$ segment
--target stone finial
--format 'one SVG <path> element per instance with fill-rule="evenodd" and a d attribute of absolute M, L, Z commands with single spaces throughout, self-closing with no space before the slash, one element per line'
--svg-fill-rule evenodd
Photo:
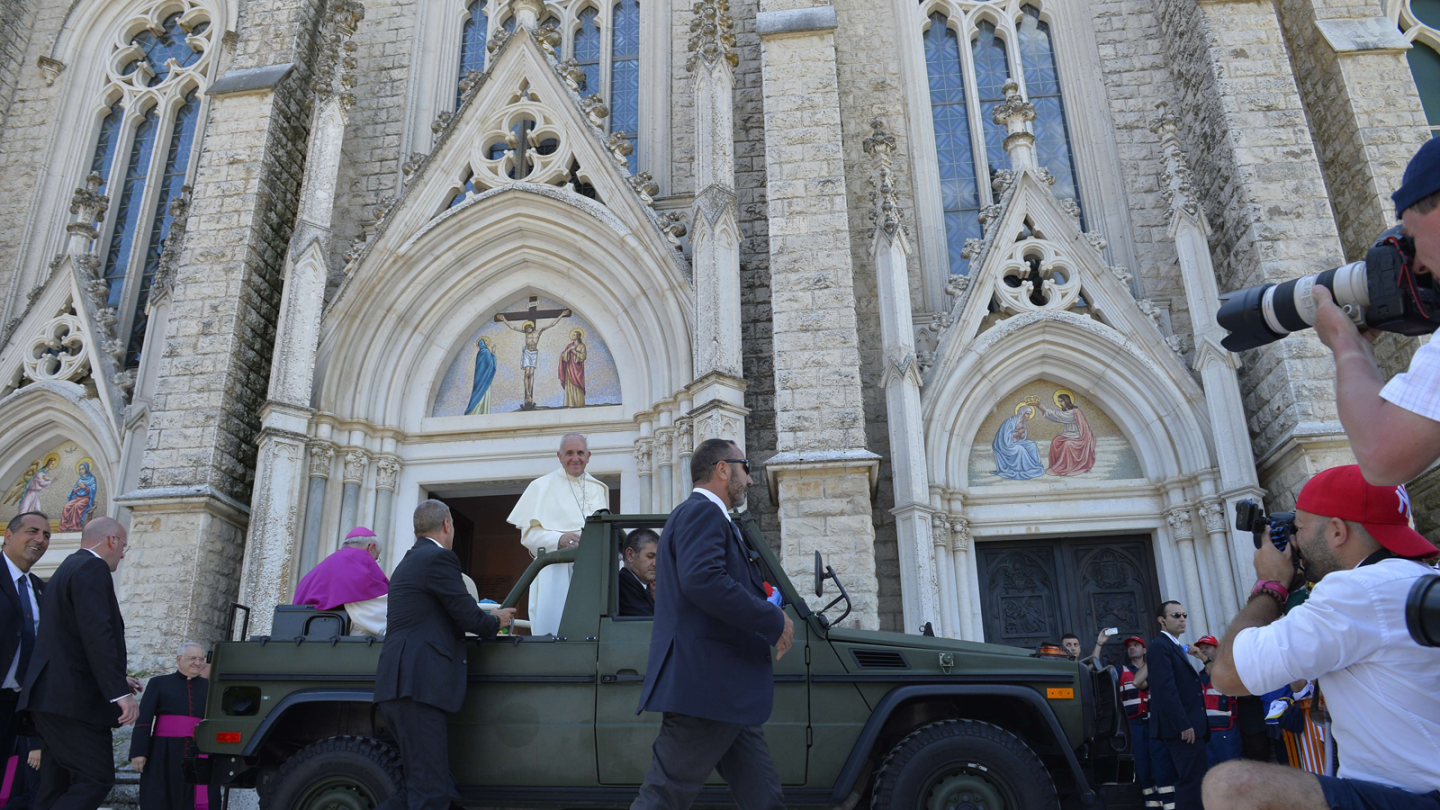
<path fill-rule="evenodd" d="M 1008 79 L 1003 86 L 1005 100 L 997 104 L 991 113 L 994 123 L 1005 126 L 1008 134 L 1002 145 L 1011 158 L 1011 169 L 1016 172 L 1036 168 L 1034 147 L 1035 137 L 1029 130 L 1028 124 L 1036 119 L 1035 106 L 1021 97 L 1019 84 L 1013 79 Z"/>
<path fill-rule="evenodd" d="M 634 147 L 630 141 L 623 133 L 611 133 L 606 139 L 605 144 L 607 149 L 618 164 L 628 172 L 628 156 L 633 153 Z"/>
<path fill-rule="evenodd" d="M 91 244 L 99 235 L 94 223 L 103 217 L 108 208 L 109 197 L 98 192 L 104 180 L 99 173 L 93 172 L 86 177 L 86 185 L 81 188 L 76 188 L 72 195 L 70 210 L 78 218 L 67 226 L 67 231 L 71 236 L 70 252 L 73 256 L 88 252 Z"/>
<path fill-rule="evenodd" d="M 344 269 L 347 274 L 351 272 L 353 266 L 364 252 L 368 243 L 368 234 L 363 232 L 353 240 L 349 249 L 345 255 L 345 265 Z"/>
<path fill-rule="evenodd" d="M 483 83 L 483 79 L 485 75 L 482 71 L 471 69 L 466 72 L 465 77 L 459 82 L 458 87 L 464 100 L 471 98 Z"/>
<path fill-rule="evenodd" d="M 454 115 L 451 111 L 440 111 L 431 125 L 432 133 L 439 135 L 445 130 L 453 119 Z"/>
<path fill-rule="evenodd" d="M 714 66 L 724 59 L 732 68 L 738 65 L 739 58 L 735 50 L 735 37 L 733 31 L 733 21 L 729 13 L 729 0 L 697 0 L 692 7 L 693 15 L 687 47 L 689 54 L 686 65 L 688 71 L 694 72 L 699 65 Z"/>
<path fill-rule="evenodd" d="M 400 167 L 404 178 L 407 181 L 418 171 L 428 157 L 428 153 L 418 152 L 410 152 L 402 162 Z"/>
<path fill-rule="evenodd" d="M 359 23 L 365 16 L 364 6 L 357 0 L 331 0 L 327 8 L 317 68 L 311 82 L 311 88 L 323 101 L 333 96 L 339 99 L 342 109 L 349 110 L 356 100 L 353 91 L 353 73 L 358 64 L 354 55 L 356 48 L 352 38 Z"/>
<path fill-rule="evenodd" d="M 688 228 L 683 213 L 676 211 L 667 211 L 659 214 L 659 218 L 662 231 L 668 240 L 676 250 L 683 250 L 682 239 L 688 234 Z"/>
<path fill-rule="evenodd" d="M 889 239 L 894 239 L 904 231 L 900 215 L 900 204 L 893 167 L 894 155 L 897 148 L 897 139 L 880 118 L 876 118 L 871 122 L 872 134 L 864 140 L 862 145 L 865 152 L 872 160 L 872 189 L 869 196 L 872 207 L 870 214 L 872 225 L 872 237 L 882 233 Z"/>
<path fill-rule="evenodd" d="M 605 119 L 609 117 L 610 111 L 598 92 L 581 98 L 580 103 L 581 110 L 586 116 L 591 125 L 603 131 Z"/>
<path fill-rule="evenodd" d="M 511 8 L 515 15 L 517 29 L 521 28 L 536 29 L 542 16 L 545 11 L 544 0 L 512 0 Z"/>
<path fill-rule="evenodd" d="M 553 59 L 559 57 L 562 40 L 562 35 L 557 25 L 553 23 L 547 23 L 539 28 L 536 32 L 535 37 L 543 52 Z"/>
<path fill-rule="evenodd" d="M 172 292 L 179 261 L 180 250 L 188 228 L 188 216 L 193 189 L 187 185 L 181 188 L 179 196 L 170 201 L 167 211 L 172 220 L 170 228 L 164 240 L 151 288 L 149 301 L 154 304 Z"/>
<path fill-rule="evenodd" d="M 584 70 L 580 67 L 577 59 L 570 57 L 561 61 L 556 65 L 555 69 L 570 91 L 579 94 L 586 77 Z"/>
<path fill-rule="evenodd" d="M 492 56 L 505 46 L 513 35 L 510 31 L 502 27 L 497 29 L 490 37 L 486 47 L 487 53 Z"/>
<path fill-rule="evenodd" d="M 628 182 L 644 204 L 653 208 L 655 201 L 654 196 L 659 194 L 659 188 L 653 179 L 653 175 L 649 172 L 641 172 L 628 178 Z"/>
<path fill-rule="evenodd" d="M 1196 216 L 1200 210 L 1192 185 L 1190 172 L 1179 134 L 1180 119 L 1168 110 L 1167 102 L 1161 101 L 1155 105 L 1160 114 L 1158 119 L 1151 129 L 1159 138 L 1165 164 L 1162 174 L 1162 194 L 1173 212 Z"/>

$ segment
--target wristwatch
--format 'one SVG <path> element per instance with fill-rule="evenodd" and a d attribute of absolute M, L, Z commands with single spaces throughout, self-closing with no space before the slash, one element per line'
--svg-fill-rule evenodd
<path fill-rule="evenodd" d="M 1279 582 L 1268 580 L 1257 580 L 1251 591 L 1250 596 L 1252 597 L 1258 594 L 1265 594 L 1271 596 L 1282 609 L 1289 600 L 1289 590 Z"/>

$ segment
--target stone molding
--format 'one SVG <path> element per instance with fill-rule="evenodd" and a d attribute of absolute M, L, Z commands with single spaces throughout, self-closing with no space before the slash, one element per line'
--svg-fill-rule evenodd
<path fill-rule="evenodd" d="M 864 469 L 868 477 L 872 499 L 877 491 L 879 476 L 880 456 L 867 450 L 847 450 L 843 451 L 791 451 L 774 454 L 764 463 L 763 468 L 772 503 L 779 504 L 779 486 L 781 477 L 790 473 L 810 473 L 821 471 Z"/>
<path fill-rule="evenodd" d="M 231 70 L 219 77 L 207 90 L 207 96 L 211 98 L 271 92 L 293 72 L 295 65 L 293 61 L 265 66 Z"/>
<path fill-rule="evenodd" d="M 137 511 L 156 512 L 160 511 L 175 512 L 193 511 L 198 507 L 211 514 L 243 528 L 249 525 L 250 507 L 207 484 L 175 487 L 165 487 L 138 489 L 117 497 L 112 501 Z"/>
<path fill-rule="evenodd" d="M 1315 20 L 1315 25 L 1325 42 L 1337 55 L 1358 55 L 1370 53 L 1400 53 L 1413 47 L 1393 21 L 1384 16 L 1360 18 Z"/>
<path fill-rule="evenodd" d="M 763 38 L 786 35 L 790 35 L 834 31 L 838 26 L 835 7 L 827 5 L 805 8 L 770 11 L 763 11 L 756 14 L 756 33 Z"/>

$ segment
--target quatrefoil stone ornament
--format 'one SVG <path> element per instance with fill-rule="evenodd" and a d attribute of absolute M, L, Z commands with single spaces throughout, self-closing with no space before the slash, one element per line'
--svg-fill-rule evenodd
<path fill-rule="evenodd" d="M 80 320 L 75 316 L 67 313 L 58 316 L 45 323 L 29 343 L 22 363 L 26 377 L 34 381 L 63 380 L 73 381 L 84 377 L 89 368 L 89 349 L 84 340 Z"/>

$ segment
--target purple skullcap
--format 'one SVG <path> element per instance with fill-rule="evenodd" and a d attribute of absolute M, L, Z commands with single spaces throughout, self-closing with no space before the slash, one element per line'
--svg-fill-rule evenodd
<path fill-rule="evenodd" d="M 344 539 L 347 540 L 378 537 L 375 533 L 367 527 L 357 526 L 348 533 Z"/>

